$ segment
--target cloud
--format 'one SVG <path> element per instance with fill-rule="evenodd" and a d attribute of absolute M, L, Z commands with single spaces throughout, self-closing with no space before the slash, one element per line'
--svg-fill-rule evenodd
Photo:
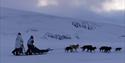
<path fill-rule="evenodd" d="M 85 20 L 98 21 L 108 22 L 117 24 L 120 23 L 118 24 L 122 23 L 123 25 L 124 19 L 124 10 L 125 12 L 124 6 L 124 2 L 125 0 L 54 0 L 52 1 L 57 1 L 55 2 L 59 5 L 53 5 L 53 6 L 51 5 L 47 7 L 42 7 L 40 8 L 42 12 L 49 14 L 60 16 L 71 17 Z"/>
<path fill-rule="evenodd" d="M 125 11 L 125 0 L 71 0 L 73 1 L 72 5 L 80 7 L 83 7 L 90 10 L 97 12 L 106 12 L 119 11 Z"/>
<path fill-rule="evenodd" d="M 97 10 L 108 12 L 117 11 L 121 11 L 125 10 L 125 0 L 108 0 L 106 1 L 101 4 L 101 8 Z"/>
<path fill-rule="evenodd" d="M 57 6 L 58 4 L 57 0 L 38 0 L 38 6 L 41 7 L 53 6 Z"/>
<path fill-rule="evenodd" d="M 118 11 L 125 10 L 125 3 L 124 5 L 125 0 L 38 0 L 38 5 L 39 7 L 43 7 L 48 6 L 48 8 L 52 8 L 50 7 L 54 6 L 52 7 L 56 6 L 54 7 L 61 8 L 59 7 L 63 8 L 67 8 L 67 10 L 72 8 L 77 9 L 82 9 L 86 10 L 84 9 L 89 10 L 96 12 L 105 12 Z"/>

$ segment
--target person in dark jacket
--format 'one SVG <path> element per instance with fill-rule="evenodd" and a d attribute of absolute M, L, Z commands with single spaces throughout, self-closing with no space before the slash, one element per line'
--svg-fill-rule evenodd
<path fill-rule="evenodd" d="M 34 46 L 34 38 L 35 37 L 31 36 L 27 43 L 28 51 L 27 49 L 26 55 L 30 55 L 35 54 L 40 51 L 39 50 L 38 48 Z"/>

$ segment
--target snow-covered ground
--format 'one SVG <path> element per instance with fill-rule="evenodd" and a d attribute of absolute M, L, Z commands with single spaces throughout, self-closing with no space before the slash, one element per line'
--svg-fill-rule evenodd
<path fill-rule="evenodd" d="M 125 36 L 124 38 L 125 32 L 125 27 L 111 24 L 105 23 L 90 22 L 88 21 L 74 19 L 61 17 L 51 16 L 48 15 L 31 12 L 17 10 L 5 8 L 0 8 L 0 62 L 3 63 L 125 63 Z M 27 49 L 26 43 L 30 36 L 30 35 L 34 35 L 35 37 L 35 45 L 39 48 L 53 48 L 54 50 L 45 55 L 41 55 L 25 56 L 13 56 L 11 53 L 14 47 L 15 41 L 16 36 L 18 32 L 21 32 L 24 40 L 25 48 Z M 77 42 L 81 46 L 88 44 L 91 44 L 97 47 L 97 48 L 96 52 L 91 53 L 83 52 L 82 53 L 80 49 L 79 50 L 78 52 L 70 53 L 66 53 L 64 50 L 65 47 L 71 44 L 77 44 Z M 48 37 L 45 36 L 45 32 L 46 34 L 47 32 L 55 34 L 60 34 L 69 35 L 73 38 L 71 39 L 69 39 L 59 40 Z M 72 22 L 86 22 L 90 24 L 90 26 L 95 27 L 97 28 L 90 30 L 82 28 L 75 28 L 72 24 Z M 104 46 L 104 45 L 108 46 L 112 46 L 113 48 L 111 53 L 100 53 L 98 49 L 100 46 Z M 122 47 L 123 49 L 122 51 L 118 52 L 116 52 L 114 51 L 116 47 Z M 79 39 L 75 37 L 78 36 L 79 38 Z"/>

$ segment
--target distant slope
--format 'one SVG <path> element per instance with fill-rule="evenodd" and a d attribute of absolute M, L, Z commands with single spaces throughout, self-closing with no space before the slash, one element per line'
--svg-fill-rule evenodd
<path fill-rule="evenodd" d="M 123 42 L 125 41 L 124 37 L 120 38 L 120 36 L 125 35 L 125 31 L 123 26 L 111 25 L 113 24 L 99 23 L 93 22 L 80 20 L 67 18 L 61 17 L 53 16 L 42 14 L 32 12 L 16 10 L 7 8 L 1 8 L 0 11 L 0 23 L 1 29 L 0 33 L 1 35 L 10 34 L 16 34 L 17 32 L 21 32 L 25 34 L 30 33 L 28 34 L 33 34 L 43 39 L 43 37 L 48 39 L 52 37 L 50 37 L 46 36 L 46 33 L 50 33 L 55 36 L 56 35 L 60 35 L 60 36 L 64 35 L 69 36 L 73 39 L 76 40 L 83 40 L 105 42 L 111 41 L 112 42 Z"/>

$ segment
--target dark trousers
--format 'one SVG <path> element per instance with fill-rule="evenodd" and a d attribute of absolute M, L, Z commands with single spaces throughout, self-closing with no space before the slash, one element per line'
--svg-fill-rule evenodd
<path fill-rule="evenodd" d="M 38 48 L 33 45 L 26 45 L 28 46 L 28 50 L 26 51 L 26 55 L 31 55 L 36 53 L 40 51 Z"/>
<path fill-rule="evenodd" d="M 28 50 L 26 52 L 27 55 L 32 55 L 33 53 L 34 45 L 26 45 L 28 46 Z"/>
<path fill-rule="evenodd" d="M 21 55 L 23 53 L 23 49 L 21 48 L 16 48 L 12 51 L 13 55 Z"/>

